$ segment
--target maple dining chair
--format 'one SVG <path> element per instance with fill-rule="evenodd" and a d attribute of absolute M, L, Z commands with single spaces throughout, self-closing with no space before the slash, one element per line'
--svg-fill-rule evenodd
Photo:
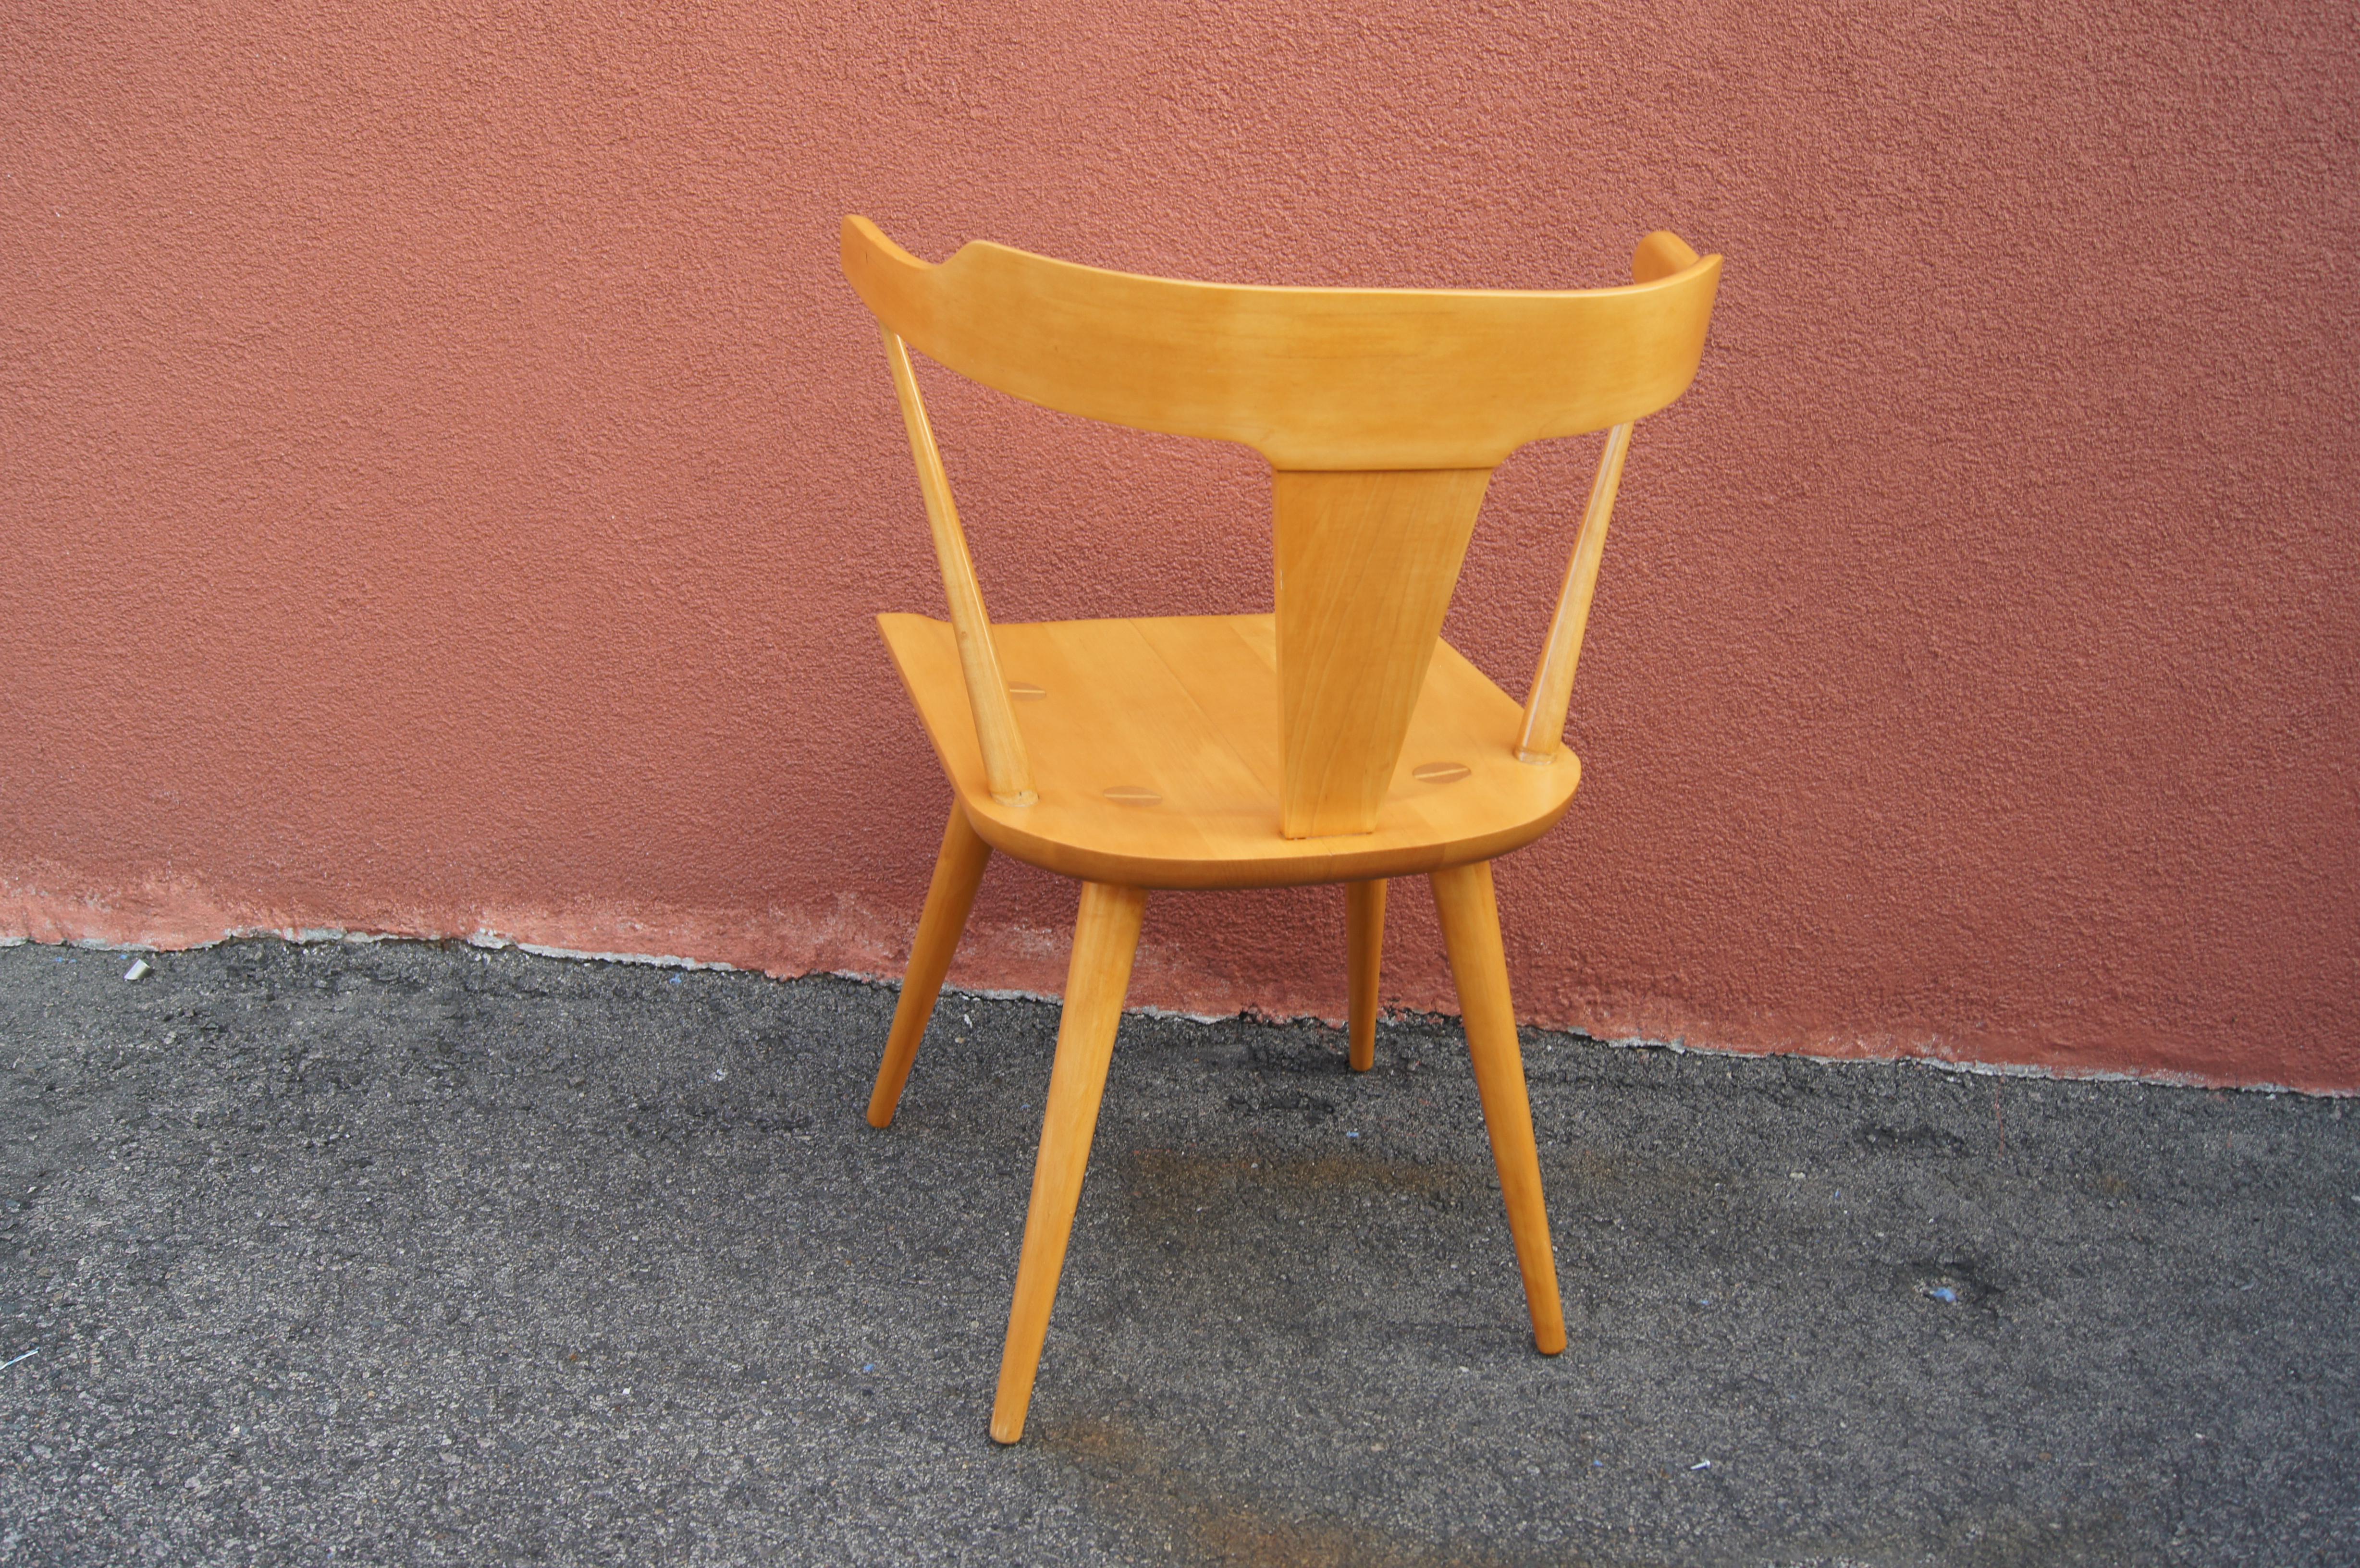
<path fill-rule="evenodd" d="M 1560 737 L 1631 424 L 1678 398 L 1697 372 L 1722 263 L 1659 231 L 1638 244 L 1631 285 L 1586 291 L 1462 291 L 1219 286 L 1103 271 L 978 241 L 929 266 L 857 215 L 842 224 L 842 267 L 880 323 L 947 597 L 949 620 L 886 613 L 880 627 L 955 794 L 867 1119 L 889 1126 L 993 849 L 1083 884 L 990 1432 L 1002 1443 L 1021 1437 L 1073 1222 L 1149 890 L 1345 885 L 1350 1063 L 1371 1066 L 1387 878 L 1425 874 L 1433 888 L 1538 1350 L 1556 1355 L 1567 1341 L 1489 862 L 1545 833 L 1569 808 L 1581 768 Z M 1047 408 L 1139 430 L 1239 442 L 1259 450 L 1274 470 L 1274 614 L 991 624 L 909 357 L 912 348 L 962 376 Z M 1520 705 L 1439 637 L 1445 615 L 1492 470 L 1529 441 L 1609 430 L 1527 699 Z"/>

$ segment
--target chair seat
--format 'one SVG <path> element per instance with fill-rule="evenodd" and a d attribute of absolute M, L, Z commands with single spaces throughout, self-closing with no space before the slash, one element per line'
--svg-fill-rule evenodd
<path fill-rule="evenodd" d="M 1579 760 L 1562 746 L 1547 768 L 1521 763 L 1513 753 L 1521 706 L 1446 643 L 1438 643 L 1374 832 L 1289 841 L 1280 835 L 1281 730 L 1273 615 L 995 624 L 991 630 L 1034 773 L 1037 803 L 1010 808 L 989 794 L 951 624 L 914 615 L 886 614 L 878 622 L 938 756 L 977 833 L 995 848 L 1031 864 L 1084 880 L 1153 888 L 1284 886 L 1408 876 L 1493 858 L 1539 837 L 1567 811 L 1579 779 Z"/>

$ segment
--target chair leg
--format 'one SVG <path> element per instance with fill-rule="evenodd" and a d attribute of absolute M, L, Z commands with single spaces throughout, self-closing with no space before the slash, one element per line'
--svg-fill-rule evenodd
<path fill-rule="evenodd" d="M 883 1057 L 867 1111 L 868 1123 L 881 1129 L 890 1123 L 937 1000 L 939 990 L 971 910 L 991 848 L 975 831 L 960 805 L 953 802 Z"/>
<path fill-rule="evenodd" d="M 1379 1007 L 1379 992 L 1387 881 L 1379 879 L 1347 884 L 1347 915 L 1349 1065 L 1356 1072 L 1368 1072 L 1373 1065 L 1374 1033 Z"/>
<path fill-rule="evenodd" d="M 992 1439 L 1011 1444 L 1021 1437 L 1075 1214 L 1142 923 L 1146 894 L 1141 889 L 1093 883 L 1083 887 L 1053 1072 L 1047 1096 L 1021 1257 L 990 1427 Z"/>
<path fill-rule="evenodd" d="M 1563 1351 L 1567 1339 L 1530 1112 L 1489 863 L 1480 863 L 1433 872 L 1431 879 L 1447 949 L 1460 999 L 1470 1054 L 1524 1287 L 1537 1350 L 1548 1356 Z"/>

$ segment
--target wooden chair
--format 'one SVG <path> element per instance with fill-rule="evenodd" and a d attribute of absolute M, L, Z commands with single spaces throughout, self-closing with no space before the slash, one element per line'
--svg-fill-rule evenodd
<path fill-rule="evenodd" d="M 1109 273 L 979 242 L 931 267 L 854 215 L 841 231 L 844 272 L 880 321 L 948 599 L 950 621 L 887 613 L 879 625 L 956 794 L 867 1117 L 889 1125 L 992 849 L 1083 882 L 1067 985 L 990 1432 L 1002 1443 L 1021 1437 L 1131 969 L 1147 890 L 1346 884 L 1351 1066 L 1371 1066 L 1386 878 L 1423 873 L 1433 886 L 1538 1349 L 1556 1355 L 1565 1333 L 1489 862 L 1543 834 L 1570 806 L 1580 768 L 1560 734 L 1631 423 L 1680 397 L 1698 366 L 1722 263 L 1661 232 L 1637 245 L 1632 286 L 1585 291 L 1439 291 L 1229 287 Z M 907 353 L 911 346 L 963 376 L 1034 403 L 1129 428 L 1242 442 L 1274 468 L 1275 614 L 991 625 Z M 1491 471 L 1527 441 L 1611 430 L 1527 701 L 1520 706 L 1438 637 Z"/>

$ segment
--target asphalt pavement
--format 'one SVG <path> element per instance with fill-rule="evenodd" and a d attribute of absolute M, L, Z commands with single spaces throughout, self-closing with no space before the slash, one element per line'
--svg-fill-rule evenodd
<path fill-rule="evenodd" d="M 985 1434 L 1056 1016 L 1049 1004 L 947 996 L 890 1131 L 860 1117 L 895 993 L 864 983 L 556 960 L 448 944 L 256 942 L 148 957 L 19 944 L 0 957 L 0 1561 L 12 1564 L 654 1563 L 1918 1564 L 2360 1563 L 2360 1109 L 2345 1100 L 1623 1048 L 1531 1031 L 1525 1051 L 1572 1342 L 1560 1358 L 1535 1355 L 1461 1038 L 1451 1019 L 1388 1020 L 1371 1074 L 1348 1073 L 1339 1032 L 1317 1025 L 1126 1018 L 1025 1442 L 1002 1450 Z"/>

